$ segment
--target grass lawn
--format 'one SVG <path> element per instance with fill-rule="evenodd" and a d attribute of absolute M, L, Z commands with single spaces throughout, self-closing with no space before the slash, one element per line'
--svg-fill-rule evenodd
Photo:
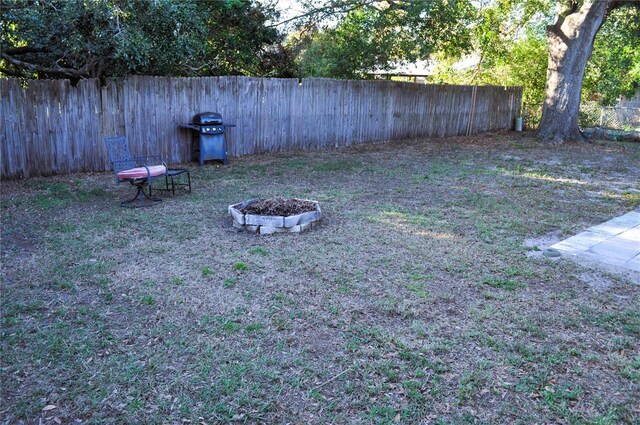
<path fill-rule="evenodd" d="M 416 140 L 344 149 L 235 158 L 230 165 L 190 165 L 194 193 L 165 198 L 163 204 L 142 210 L 120 209 L 118 201 L 134 194 L 128 185 L 115 186 L 112 174 L 104 173 L 2 182 L 2 298 L 0 423 L 356 423 L 367 424 L 550 423 L 637 424 L 640 418 L 640 287 L 632 276 L 532 254 L 537 249 L 524 242 L 538 238 L 564 238 L 640 206 L 640 145 L 623 143 L 543 145 L 526 135 L 501 133 L 467 138 Z M 234 231 L 226 206 L 252 197 L 297 197 L 318 200 L 324 213 L 321 225 L 308 233 L 261 236 Z"/>

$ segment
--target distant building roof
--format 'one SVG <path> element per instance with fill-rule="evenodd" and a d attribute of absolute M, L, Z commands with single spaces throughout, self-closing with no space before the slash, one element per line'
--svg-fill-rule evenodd
<path fill-rule="evenodd" d="M 428 76 L 432 75 L 435 64 L 433 61 L 425 60 L 423 61 L 418 61 L 414 63 L 404 64 L 400 63 L 396 64 L 390 69 L 381 69 L 373 71 L 371 74 L 376 75 L 410 76 L 413 77 Z"/>
<path fill-rule="evenodd" d="M 428 60 L 418 61 L 414 63 L 398 63 L 389 69 L 381 69 L 373 71 L 369 74 L 380 76 L 392 76 L 415 77 L 425 77 L 433 75 L 435 69 L 438 64 L 437 60 L 431 59 Z M 474 68 L 480 60 L 479 54 L 472 54 L 464 57 L 452 65 L 452 69 L 459 71 Z"/>

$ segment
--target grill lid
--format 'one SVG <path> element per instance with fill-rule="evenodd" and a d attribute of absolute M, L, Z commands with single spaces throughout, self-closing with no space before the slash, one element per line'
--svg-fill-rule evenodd
<path fill-rule="evenodd" d="M 219 125 L 223 124 L 222 118 L 221 114 L 214 112 L 203 112 L 195 115 L 193 119 L 193 124 L 202 125 Z"/>

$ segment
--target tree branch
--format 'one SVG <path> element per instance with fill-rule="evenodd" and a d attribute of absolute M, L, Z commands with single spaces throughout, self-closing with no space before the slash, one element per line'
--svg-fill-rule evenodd
<path fill-rule="evenodd" d="M 25 9 L 31 7 L 35 2 L 34 0 L 26 1 L 22 3 L 8 3 L 4 0 L 1 0 L 0 6 L 0 10 L 4 11 L 9 10 Z"/>
<path fill-rule="evenodd" d="M 350 0 L 344 1 L 332 1 L 327 5 L 310 9 L 310 10 L 304 13 L 267 26 L 268 27 L 275 27 L 294 21 L 313 16 L 317 17 L 316 21 L 321 19 L 329 15 L 334 15 L 337 13 L 347 13 L 361 7 L 373 5 L 377 0 L 358 0 L 356 1 Z"/>
<path fill-rule="evenodd" d="M 25 74 L 18 71 L 3 67 L 0 66 L 0 74 L 17 77 L 20 78 L 25 78 L 29 77 Z"/>
<path fill-rule="evenodd" d="M 28 69 L 40 72 L 70 77 L 79 78 L 88 77 L 88 69 L 89 63 L 80 69 L 66 68 L 61 67 L 55 68 L 46 67 L 39 65 L 19 60 L 3 52 L 2 51 L 1 57 L 13 65 L 19 68 Z"/>
<path fill-rule="evenodd" d="M 38 53 L 47 52 L 48 50 L 49 49 L 27 46 L 23 46 L 19 47 L 9 48 L 3 50 L 4 53 L 10 55 L 16 55 L 32 53 Z"/>
<path fill-rule="evenodd" d="M 476 66 L 471 78 L 469 82 L 469 85 L 473 85 L 475 80 L 477 77 L 481 69 L 484 57 L 484 51 L 483 51 L 480 56 L 479 60 Z"/>
<path fill-rule="evenodd" d="M 630 7 L 634 7 L 640 9 L 640 2 L 639 2 L 635 0 L 610 0 L 610 2 L 606 13 L 608 14 L 615 9 L 620 8 L 625 6 Z"/>

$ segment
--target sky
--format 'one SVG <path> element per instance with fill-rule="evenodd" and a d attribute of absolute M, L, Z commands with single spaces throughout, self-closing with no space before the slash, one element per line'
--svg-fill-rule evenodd
<path fill-rule="evenodd" d="M 276 5 L 277 9 L 281 11 L 281 15 L 280 20 L 286 20 L 301 14 L 304 13 L 303 7 L 298 0 L 277 0 Z"/>

